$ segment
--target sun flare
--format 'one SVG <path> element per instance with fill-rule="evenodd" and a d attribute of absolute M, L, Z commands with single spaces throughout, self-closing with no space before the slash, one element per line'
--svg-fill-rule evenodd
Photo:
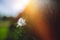
<path fill-rule="evenodd" d="M 16 0 L 13 4 L 15 5 L 12 5 L 12 8 L 16 10 L 20 9 L 19 10 L 19 11 L 23 11 L 29 3 L 31 1 L 29 0 Z"/>

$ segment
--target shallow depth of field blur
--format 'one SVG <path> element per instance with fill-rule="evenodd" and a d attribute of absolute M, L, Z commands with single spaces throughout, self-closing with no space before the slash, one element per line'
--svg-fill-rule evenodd
<path fill-rule="evenodd" d="M 7 38 L 7 36 L 9 29 L 10 21 L 6 20 L 5 19 L 5 22 L 3 18 L 2 20 L 0 16 L 0 40 L 5 40 L 3 39 Z"/>
<path fill-rule="evenodd" d="M 32 27 L 32 23 L 35 26 L 35 24 L 37 24 L 37 26 L 41 27 L 38 24 L 39 22 L 38 21 L 40 21 L 40 20 L 37 19 L 40 18 L 40 16 L 42 16 L 42 18 L 41 19 L 43 19 L 44 16 L 44 19 L 45 19 L 45 16 L 47 19 L 46 21 L 49 20 L 49 23 L 52 19 L 53 21 L 50 23 L 54 25 L 53 23 L 55 19 L 53 19 L 53 16 L 55 18 L 54 14 L 55 12 L 57 13 L 56 11 L 57 11 L 57 4 L 56 1 L 52 1 L 52 0 L 39 0 L 37 1 L 37 0 L 33 0 L 33 1 L 32 0 L 0 0 L 0 40 L 37 40 L 38 37 L 34 34 L 33 29 L 32 29 L 33 27 Z M 36 15 L 40 14 L 40 16 L 35 17 Z M 36 12 L 36 14 L 31 14 Z M 38 20 L 37 22 L 35 22 L 36 20 Z M 31 6 L 31 9 L 30 9 L 30 6 Z M 39 12 L 37 12 L 37 9 Z M 42 13 L 45 13 L 45 14 L 42 14 Z M 30 5 L 29 3 L 31 3 Z M 32 21 L 34 21 L 33 23 Z M 42 24 L 44 24 L 44 22 Z M 40 12 L 40 11 L 42 11 Z M 24 13 L 26 13 L 24 14 Z M 19 17 L 21 17 L 19 18 Z M 35 18 L 33 19 L 33 18 Z M 31 21 L 31 20 L 33 20 Z M 37 31 L 35 30 L 35 31 Z M 17 20 L 17 21 L 16 21 Z M 41 21 L 42 21 L 42 20 Z M 44 20 L 45 21 L 45 20 Z M 35 23 L 34 22 L 35 22 Z M 47 24 L 48 25 L 48 24 Z M 54 26 L 55 27 L 55 26 Z M 36 28 L 35 28 L 36 29 Z M 40 35 L 39 35 L 40 36 Z"/>
<path fill-rule="evenodd" d="M 19 24 L 18 21 L 17 22 L 14 22 L 14 19 L 18 16 L 19 13 L 21 13 L 25 8 L 29 2 L 29 0 L 0 0 L 0 40 L 36 40 L 35 37 L 31 34 L 31 29 L 29 28 L 29 30 L 27 29 L 27 30 L 25 30 L 25 27 L 27 27 L 27 26 L 25 26 L 24 22 L 23 22 L 24 20 L 22 19 L 23 21 L 20 23 L 20 25 L 18 25 Z M 24 27 L 23 24 L 24 24 Z M 21 27 L 20 26 L 21 25 Z M 28 30 L 28 31 L 27 30 Z"/>
<path fill-rule="evenodd" d="M 18 26 L 17 28 L 17 22 L 15 23 L 12 22 L 14 18 L 13 17 L 9 17 L 3 16 L 1 17 L 0 15 L 0 40 L 36 40 L 36 38 L 29 32 L 33 32 L 32 31 L 29 27 L 29 29 L 23 29 L 27 27 L 29 26 Z M 27 30 L 28 30 L 28 31 L 27 32 Z"/>

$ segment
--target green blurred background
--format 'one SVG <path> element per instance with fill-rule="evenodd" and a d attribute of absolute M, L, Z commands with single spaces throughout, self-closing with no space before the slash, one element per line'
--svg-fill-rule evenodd
<path fill-rule="evenodd" d="M 9 29 L 10 21 L 6 20 L 5 21 L 1 20 L 0 21 L 0 40 L 6 40 L 4 39 L 8 37 L 7 36 Z"/>
<path fill-rule="evenodd" d="M 32 25 L 28 26 L 28 25 L 20 27 L 17 28 L 16 26 L 18 25 L 12 21 L 15 21 L 13 20 L 14 18 L 13 17 L 9 17 L 3 16 L 4 17 L 0 17 L 0 40 L 36 40 L 36 36 L 35 38 L 34 34 L 32 34 L 32 31 L 30 26 Z"/>

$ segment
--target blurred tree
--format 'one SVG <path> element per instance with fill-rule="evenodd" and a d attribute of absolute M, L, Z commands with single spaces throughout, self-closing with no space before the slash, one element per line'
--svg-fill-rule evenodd
<path fill-rule="evenodd" d="M 8 18 L 5 16 L 3 16 L 2 20 L 6 20 Z"/>

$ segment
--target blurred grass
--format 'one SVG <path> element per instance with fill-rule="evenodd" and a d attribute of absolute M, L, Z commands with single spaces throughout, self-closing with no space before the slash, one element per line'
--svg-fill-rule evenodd
<path fill-rule="evenodd" d="M 0 21 L 0 40 L 5 40 L 6 36 L 7 37 L 9 29 L 10 21 Z"/>
<path fill-rule="evenodd" d="M 18 28 L 14 28 L 15 26 L 12 27 L 14 28 L 14 31 L 12 29 L 11 30 L 9 30 L 10 27 L 9 28 L 11 21 L 5 20 L 5 21 L 0 21 L 0 40 L 6 40 L 6 38 L 8 38 L 8 40 L 36 40 L 36 38 L 34 36 L 30 34 L 30 31 L 28 32 L 25 29 L 23 29 L 23 27 L 22 28 L 19 28 L 19 27 Z M 11 39 L 12 37 L 13 39 Z M 10 34 L 8 35 L 8 34 Z M 28 30 L 28 29 L 27 29 Z M 10 37 L 11 37 L 11 38 Z M 10 39 L 9 38 L 10 38 Z"/>

